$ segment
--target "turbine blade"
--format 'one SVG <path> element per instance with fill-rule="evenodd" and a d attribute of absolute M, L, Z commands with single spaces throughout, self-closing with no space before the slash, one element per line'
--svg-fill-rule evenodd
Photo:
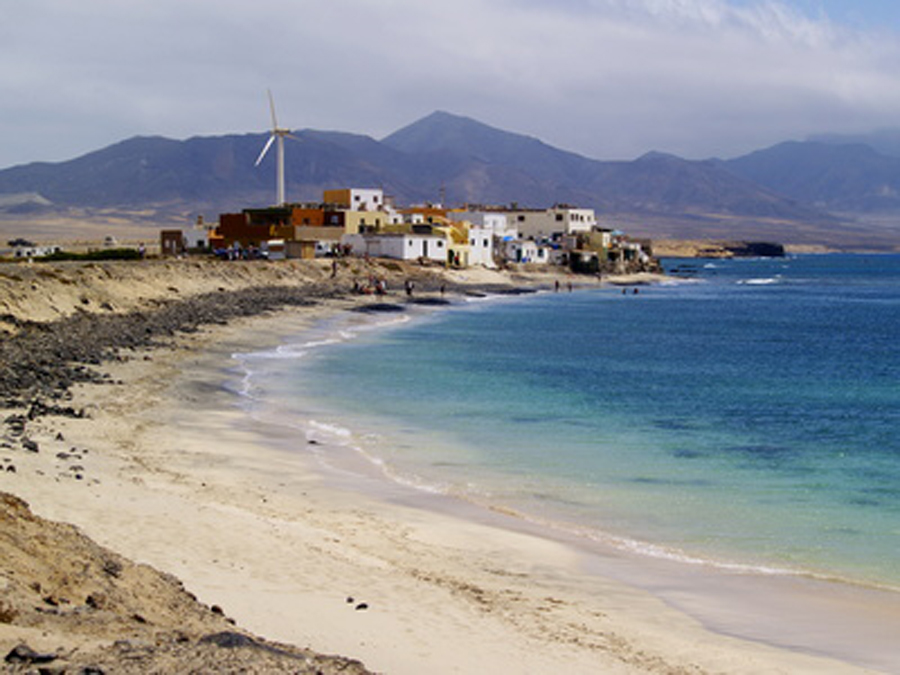
<path fill-rule="evenodd" d="M 274 98 L 270 89 L 267 89 L 268 96 L 269 100 L 272 120 L 272 126 L 273 130 L 278 128 L 276 115 L 275 110 Z"/>
<path fill-rule="evenodd" d="M 291 133 L 285 133 L 284 136 L 293 140 L 300 142 L 302 142 L 301 138 Z"/>
<path fill-rule="evenodd" d="M 255 163 L 254 166 L 258 166 L 261 162 L 273 143 L 276 137 L 275 134 L 272 134 L 265 145 Z"/>

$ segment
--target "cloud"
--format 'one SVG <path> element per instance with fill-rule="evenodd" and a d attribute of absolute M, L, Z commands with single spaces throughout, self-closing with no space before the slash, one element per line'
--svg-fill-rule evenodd
<path fill-rule="evenodd" d="M 6 8 L 0 57 L 0 125 L 6 140 L 0 152 L 0 166 L 39 159 L 65 159 L 139 133 L 175 137 L 264 130 L 269 124 L 265 88 L 274 89 L 281 124 L 383 135 L 436 109 L 451 110 L 597 158 L 630 158 L 653 148 L 692 157 L 727 156 L 812 132 L 866 129 L 890 125 L 900 112 L 896 35 L 852 28 L 773 0 L 464 0 L 424 3 L 419 0 L 255 0 L 133 0 L 126 4 L 115 0 L 31 0 Z"/>

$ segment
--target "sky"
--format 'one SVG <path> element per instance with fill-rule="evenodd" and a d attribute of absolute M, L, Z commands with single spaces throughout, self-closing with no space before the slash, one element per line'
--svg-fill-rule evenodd
<path fill-rule="evenodd" d="M 856 133 L 900 126 L 900 1 L 884 0 L 242 0 L 4 0 L 0 12 L 0 169 L 35 161 L 65 161 L 137 135 L 175 138 L 267 131 L 271 124 L 266 90 L 273 91 L 280 127 L 356 132 L 379 139 L 439 109 L 598 159 L 633 159 L 649 151 L 670 152 L 689 159 L 730 158 L 787 140 L 802 140 L 815 133 Z"/>

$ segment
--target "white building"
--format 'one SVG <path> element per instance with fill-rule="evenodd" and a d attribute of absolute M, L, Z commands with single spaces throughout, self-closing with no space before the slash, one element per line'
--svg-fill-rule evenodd
<path fill-rule="evenodd" d="M 355 211 L 391 211 L 390 205 L 385 203 L 385 198 L 382 189 L 366 188 L 348 188 L 344 189 L 328 190 L 323 191 L 323 202 L 333 204 Z"/>
<path fill-rule="evenodd" d="M 206 249 L 209 245 L 209 228 L 203 226 L 190 228 L 184 231 L 183 235 L 186 248 L 190 250 L 197 249 Z"/>
<path fill-rule="evenodd" d="M 450 211 L 447 215 L 452 220 L 458 222 L 468 222 L 477 227 L 487 229 L 491 231 L 492 235 L 502 239 L 513 239 L 518 238 L 518 234 L 515 228 L 511 226 L 506 213 L 493 211 Z"/>
<path fill-rule="evenodd" d="M 597 226 L 598 222 L 595 213 L 593 209 L 579 208 L 559 205 L 547 210 L 557 224 L 562 223 L 565 227 L 561 231 L 567 234 L 571 234 L 581 232 L 588 232 Z"/>
<path fill-rule="evenodd" d="M 468 261 L 470 265 L 481 265 L 487 267 L 495 267 L 494 258 L 494 238 L 493 229 L 486 227 L 477 227 L 471 224 L 468 231 L 469 237 L 469 259 Z"/>
<path fill-rule="evenodd" d="M 448 256 L 448 246 L 445 236 L 432 234 L 392 233 L 382 233 L 380 234 L 354 234 L 344 235 L 341 240 L 343 245 L 349 245 L 354 255 L 405 260 L 415 260 L 424 259 L 446 264 Z"/>
<path fill-rule="evenodd" d="M 578 232 L 587 232 L 597 225 L 596 215 L 593 209 L 573 208 L 562 204 L 546 210 L 513 210 L 506 214 L 511 227 L 515 227 L 520 237 L 528 238 L 541 237 L 549 237 L 555 234 L 570 234 Z"/>
<path fill-rule="evenodd" d="M 538 245 L 534 240 L 518 239 L 504 242 L 504 252 L 506 260 L 517 263 L 536 263 L 545 264 L 549 262 L 550 258 L 550 248 Z"/>
<path fill-rule="evenodd" d="M 40 245 L 30 244 L 28 245 L 17 245 L 12 248 L 13 257 L 19 259 L 28 259 L 49 256 L 62 251 L 61 247 L 56 245 Z"/>

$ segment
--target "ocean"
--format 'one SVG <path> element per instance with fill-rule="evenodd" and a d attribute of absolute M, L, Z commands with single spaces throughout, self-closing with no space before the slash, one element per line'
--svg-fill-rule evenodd
<path fill-rule="evenodd" d="M 750 260 L 665 260 L 673 281 L 655 285 L 472 299 L 441 308 L 386 315 L 344 313 L 267 352 L 236 355 L 244 404 L 257 419 L 298 429 L 296 452 L 314 453 L 325 466 L 343 466 L 340 453 L 362 459 L 387 479 L 416 491 L 438 493 L 514 514 L 536 525 L 645 556 L 759 574 L 799 575 L 900 590 L 900 255 L 822 255 Z"/>

